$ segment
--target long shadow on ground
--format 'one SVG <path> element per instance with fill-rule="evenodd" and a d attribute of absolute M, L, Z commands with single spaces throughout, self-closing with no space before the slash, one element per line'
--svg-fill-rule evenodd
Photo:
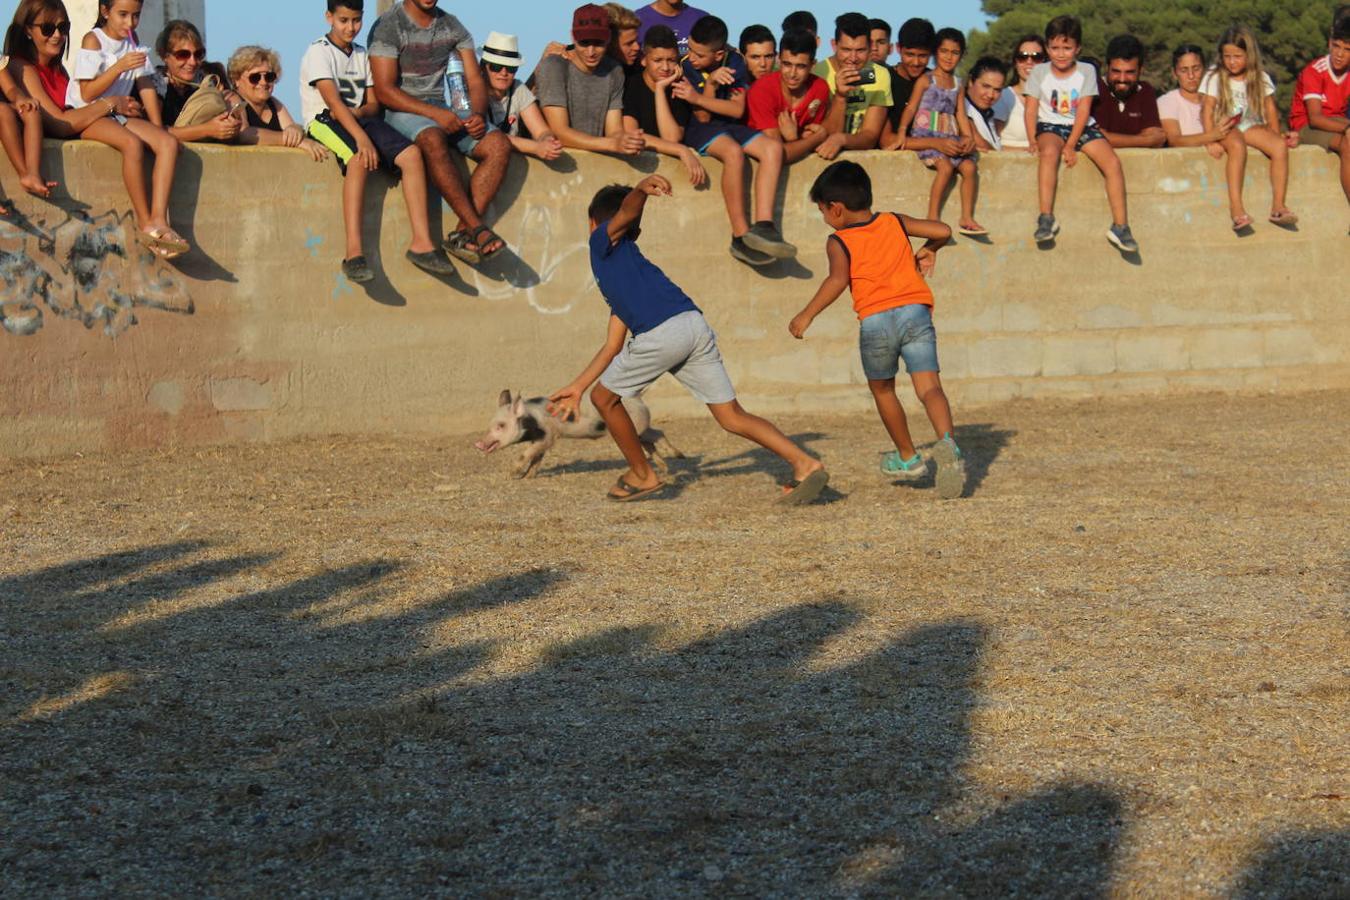
<path fill-rule="evenodd" d="M 452 632 L 471 614 L 532 602 L 568 577 L 550 568 L 525 570 L 420 600 L 380 603 L 401 568 L 379 560 L 291 578 L 283 584 L 138 619 L 175 591 L 174 573 L 193 585 L 240 576 L 269 556 L 191 562 L 186 543 L 90 560 L 3 582 L 22 602 L 2 606 L 10 655 L 2 676 L 18 689 L 0 710 L 1 818 L 25 826 L 0 848 L 0 886 L 7 892 L 162 892 L 169 886 L 205 891 L 360 893 L 363 885 L 397 893 L 723 894 L 1104 894 L 1122 832 L 1120 803 L 1101 785 L 1066 781 L 1020 797 L 1003 797 L 964 779 L 985 636 L 979 624 L 956 620 L 915 628 L 858 661 L 823 671 L 811 666 L 824 645 L 862 623 L 861 613 L 840 600 L 801 605 L 671 650 L 654 646 L 662 630 L 653 624 L 591 632 L 544 647 L 533 669 L 507 677 L 474 677 L 498 645 L 479 638 L 431 652 L 428 634 Z M 106 695 L 76 691 L 117 667 L 131 674 Z M 173 569 L 112 584 L 158 560 Z M 80 702 L 40 706 L 37 697 L 75 696 Z"/>

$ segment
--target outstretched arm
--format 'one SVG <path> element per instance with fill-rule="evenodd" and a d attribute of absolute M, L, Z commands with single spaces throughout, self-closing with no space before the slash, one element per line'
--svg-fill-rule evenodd
<path fill-rule="evenodd" d="M 570 421 L 576 417 L 583 395 L 607 368 L 612 360 L 622 351 L 627 333 L 627 328 L 617 316 L 610 314 L 605 342 L 582 372 L 569 384 L 550 395 L 548 409 L 551 415 Z"/>
<path fill-rule="evenodd" d="M 850 285 L 849 258 L 841 240 L 834 234 L 827 240 L 827 258 L 830 271 L 812 299 L 789 323 L 789 331 L 796 339 L 802 339 L 816 316 L 835 302 Z"/>

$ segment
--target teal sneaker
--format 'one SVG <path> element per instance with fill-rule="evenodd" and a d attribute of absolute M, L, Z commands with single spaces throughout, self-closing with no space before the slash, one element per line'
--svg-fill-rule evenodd
<path fill-rule="evenodd" d="M 954 499 L 963 496 L 966 483 L 965 465 L 963 455 L 950 434 L 946 434 L 933 448 L 933 456 L 937 464 L 936 483 L 939 497 L 943 499 Z"/>
<path fill-rule="evenodd" d="M 882 454 L 880 466 L 882 473 L 902 481 L 916 481 L 927 475 L 927 465 L 922 456 L 916 452 L 912 459 L 902 460 L 898 451 L 890 451 Z"/>

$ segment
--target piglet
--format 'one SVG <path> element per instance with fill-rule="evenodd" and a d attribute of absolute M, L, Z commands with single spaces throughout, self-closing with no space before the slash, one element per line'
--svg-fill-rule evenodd
<path fill-rule="evenodd" d="M 579 414 L 573 421 L 567 421 L 550 415 L 547 409 L 547 399 L 543 397 L 525 399 L 521 394 L 514 397 L 508 389 L 499 394 L 497 410 L 484 436 L 473 445 L 486 455 L 510 445 L 523 444 L 523 450 L 511 474 L 518 479 L 535 475 L 543 457 L 559 438 L 579 438 L 594 439 L 607 434 L 606 425 L 594 411 Z M 623 401 L 641 438 L 645 450 L 653 466 L 663 472 L 667 470 L 666 458 L 684 458 L 684 454 L 670 443 L 663 432 L 651 427 L 650 411 L 640 397 L 634 397 Z"/>

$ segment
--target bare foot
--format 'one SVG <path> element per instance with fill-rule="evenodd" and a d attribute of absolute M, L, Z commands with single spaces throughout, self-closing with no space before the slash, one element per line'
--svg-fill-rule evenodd
<path fill-rule="evenodd" d="M 20 179 L 21 186 L 30 194 L 44 198 L 50 197 L 52 189 L 56 187 L 58 183 L 54 182 L 45 182 L 37 176 L 33 175 L 29 175 Z"/>

